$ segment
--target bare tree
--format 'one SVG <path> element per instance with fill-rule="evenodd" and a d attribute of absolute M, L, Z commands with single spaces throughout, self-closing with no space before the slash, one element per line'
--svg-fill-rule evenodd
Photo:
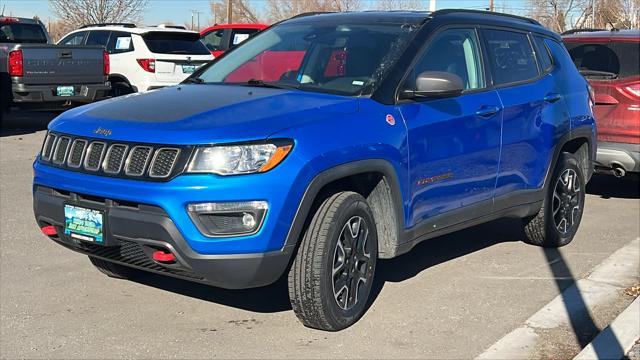
<path fill-rule="evenodd" d="M 356 10 L 360 8 L 360 0 L 268 0 L 267 5 L 267 16 L 269 21 L 275 22 L 289 18 L 307 12 L 322 12 L 326 11 L 339 12 Z"/>
<path fill-rule="evenodd" d="M 418 0 L 377 0 L 375 4 L 376 9 L 383 10 L 419 10 L 423 8 Z"/>
<path fill-rule="evenodd" d="M 54 43 L 61 39 L 62 37 L 76 28 L 75 26 L 70 26 L 60 19 L 55 21 L 49 22 L 47 30 L 51 38 Z"/>
<path fill-rule="evenodd" d="M 87 24 L 94 23 L 123 22 L 136 22 L 142 19 L 143 12 L 149 0 L 49 0 L 50 7 L 53 11 L 66 25 L 76 27 Z"/>
<path fill-rule="evenodd" d="M 256 10 L 247 0 L 232 0 L 232 21 L 235 23 L 257 23 L 261 22 Z M 227 22 L 227 8 L 228 0 L 212 0 L 210 3 L 210 8 L 213 16 L 212 23 L 223 23 Z"/>
<path fill-rule="evenodd" d="M 588 6 L 590 0 L 528 0 L 531 10 L 530 16 L 539 21 L 548 28 L 558 32 L 562 32 L 568 29 L 585 22 L 589 15 L 590 6 Z"/>

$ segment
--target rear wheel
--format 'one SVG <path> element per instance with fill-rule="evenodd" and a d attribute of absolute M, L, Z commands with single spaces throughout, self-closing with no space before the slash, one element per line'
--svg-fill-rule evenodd
<path fill-rule="evenodd" d="M 579 226 L 583 212 L 585 196 L 585 178 L 578 161 L 576 157 L 569 153 L 563 153 L 558 160 L 541 209 L 537 215 L 524 221 L 525 241 L 531 244 L 544 247 L 560 247 L 566 245 L 572 241 Z"/>
<path fill-rule="evenodd" d="M 110 94 L 113 97 L 117 97 L 133 93 L 134 92 L 132 87 L 128 83 L 121 81 L 117 82 L 112 83 L 112 86 Z"/>
<path fill-rule="evenodd" d="M 124 279 L 130 279 L 134 277 L 136 273 L 136 270 L 131 268 L 114 263 L 103 260 L 95 257 L 89 256 L 91 262 L 99 271 L 108 276 L 113 278 Z"/>
<path fill-rule="evenodd" d="M 299 320 L 306 326 L 323 330 L 334 331 L 343 329 L 353 324 L 364 314 L 372 286 L 377 258 L 377 232 L 370 207 L 362 196 L 353 192 L 340 192 L 326 199 L 318 209 L 305 233 L 292 267 L 288 276 L 289 292 L 292 307 Z"/>

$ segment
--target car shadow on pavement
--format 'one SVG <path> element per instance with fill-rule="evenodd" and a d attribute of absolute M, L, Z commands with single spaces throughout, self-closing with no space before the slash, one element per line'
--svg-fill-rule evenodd
<path fill-rule="evenodd" d="M 566 312 L 568 315 L 571 328 L 578 343 L 581 349 L 588 345 L 591 341 L 601 330 L 596 324 L 582 295 L 579 288 L 575 284 L 577 280 L 566 262 L 560 250 L 556 248 L 545 248 L 543 251 L 550 269 L 555 279 L 557 289 L 560 293 Z M 617 338 L 613 335 L 606 344 L 608 348 L 604 349 L 598 344 L 593 344 L 594 351 L 598 354 L 598 358 L 605 358 L 604 355 L 614 353 L 623 353 L 622 348 Z M 615 351 L 611 347 L 617 348 Z"/>
<path fill-rule="evenodd" d="M 33 133 L 43 130 L 46 130 L 49 122 L 59 115 L 60 112 L 49 112 L 27 111 L 15 111 L 10 114 L 4 114 L 0 123 L 0 137 L 22 135 Z"/>
<path fill-rule="evenodd" d="M 604 199 L 616 198 L 631 199 L 640 199 L 640 178 L 634 174 L 625 176 L 624 178 L 617 178 L 611 175 L 594 174 L 594 175 L 588 184 L 586 190 L 588 194 L 597 195 Z"/>
<path fill-rule="evenodd" d="M 523 238 L 520 219 L 501 219 L 448 235 L 425 241 L 419 244 L 407 254 L 388 260 L 379 260 L 369 303 L 369 307 L 383 288 L 385 282 L 400 282 L 411 278 L 430 267 L 483 249 L 499 243 L 511 241 L 519 241 Z M 288 297 L 287 278 L 286 274 L 274 284 L 261 288 L 238 290 L 229 290 L 150 273 L 143 273 L 133 280 L 138 283 L 178 294 L 245 310 L 263 313 L 281 312 L 291 310 L 291 306 Z"/>

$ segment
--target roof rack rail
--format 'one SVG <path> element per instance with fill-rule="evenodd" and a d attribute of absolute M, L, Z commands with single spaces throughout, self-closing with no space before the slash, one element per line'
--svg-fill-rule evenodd
<path fill-rule="evenodd" d="M 438 10 L 430 14 L 433 17 L 438 15 L 442 15 L 452 13 L 456 13 L 460 12 L 462 13 L 481 14 L 485 14 L 498 16 L 505 17 L 522 21 L 532 24 L 537 25 L 541 25 L 539 22 L 533 19 L 521 16 L 511 14 L 480 10 L 464 9 L 441 9 L 443 10 Z"/>
<path fill-rule="evenodd" d="M 180 25 L 161 24 L 159 24 L 154 27 L 160 28 L 175 29 L 187 30 L 186 26 Z"/>
<path fill-rule="evenodd" d="M 605 29 L 595 28 L 583 28 L 581 29 L 573 29 L 566 31 L 562 32 L 561 35 L 568 35 L 585 32 L 609 31 L 614 32 L 619 31 L 619 29 L 613 28 L 609 30 Z"/>
<path fill-rule="evenodd" d="M 304 17 L 316 15 L 327 14 L 334 13 L 336 12 L 328 11 L 318 11 L 314 12 L 309 12 L 301 13 L 290 18 L 289 19 L 299 18 Z"/>
<path fill-rule="evenodd" d="M 113 23 L 103 23 L 87 24 L 80 27 L 80 29 L 91 27 L 96 27 L 115 26 L 121 26 L 127 28 L 134 28 L 138 27 L 135 24 L 131 23 L 121 23 L 115 22 Z"/>

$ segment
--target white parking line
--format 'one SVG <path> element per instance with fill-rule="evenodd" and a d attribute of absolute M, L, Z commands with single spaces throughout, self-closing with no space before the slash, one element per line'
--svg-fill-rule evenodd
<path fill-rule="evenodd" d="M 476 358 L 479 359 L 523 359 L 532 357 L 539 337 L 535 329 L 547 329 L 570 325 L 571 319 L 575 320 L 577 316 L 589 316 L 593 311 L 595 307 L 613 300 L 618 296 L 619 290 L 635 284 L 638 280 L 640 269 L 640 238 L 636 238 L 600 263 L 586 279 L 578 280 L 532 316 L 521 326 L 499 340 Z M 582 304 L 589 310 L 585 314 Z"/>

